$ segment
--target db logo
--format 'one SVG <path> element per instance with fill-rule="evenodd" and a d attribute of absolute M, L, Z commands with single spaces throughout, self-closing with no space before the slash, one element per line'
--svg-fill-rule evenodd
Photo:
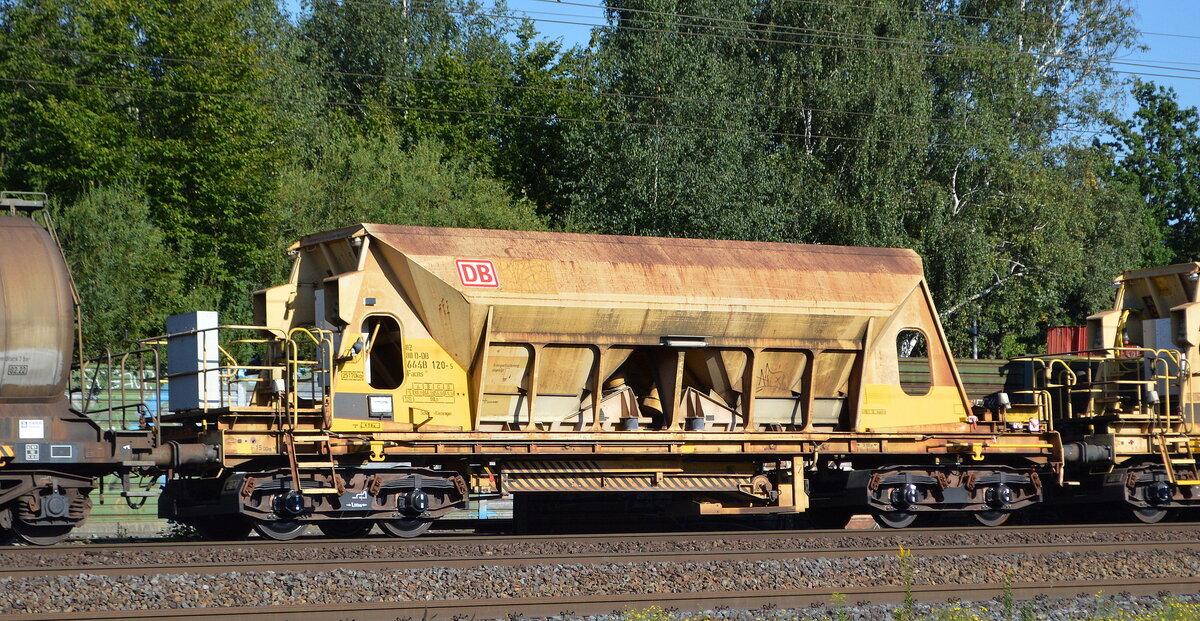
<path fill-rule="evenodd" d="M 491 261 L 487 260 L 464 260 L 460 259 L 455 261 L 462 285 L 472 287 L 488 287 L 492 288 L 499 287 L 498 277 Z"/>

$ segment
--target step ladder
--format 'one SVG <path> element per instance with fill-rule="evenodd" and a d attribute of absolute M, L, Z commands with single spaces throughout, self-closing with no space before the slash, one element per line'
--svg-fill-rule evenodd
<path fill-rule="evenodd" d="M 344 480 L 336 473 L 337 465 L 334 460 L 330 446 L 330 437 L 326 432 L 317 430 L 311 431 L 288 430 L 283 433 L 289 462 L 289 468 L 293 483 L 293 489 L 305 495 L 320 495 L 325 494 L 340 495 L 345 492 Z M 333 487 L 314 487 L 306 489 L 302 487 L 300 476 L 300 469 L 328 469 L 330 479 L 333 483 Z M 297 442 L 304 443 L 317 443 L 319 447 L 318 460 L 300 461 L 297 455 L 296 446 Z M 319 459 L 321 455 L 325 459 Z"/>
<path fill-rule="evenodd" d="M 1195 455 L 1190 453 L 1183 453 L 1187 457 L 1172 456 L 1172 452 L 1168 447 L 1168 442 L 1165 434 L 1158 434 L 1156 438 L 1158 446 L 1158 451 L 1163 463 L 1169 481 L 1178 486 L 1200 486 L 1200 479 L 1179 479 L 1175 470 L 1175 466 L 1189 466 L 1192 476 L 1196 476 L 1197 468 L 1197 463 Z M 1190 439 L 1186 437 L 1169 444 L 1178 444 L 1182 443 L 1190 447 Z"/>

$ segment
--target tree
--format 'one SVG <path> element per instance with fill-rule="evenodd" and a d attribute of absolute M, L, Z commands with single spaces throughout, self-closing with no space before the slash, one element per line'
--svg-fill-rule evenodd
<path fill-rule="evenodd" d="M 94 355 L 106 348 L 113 352 L 126 351 L 132 348 L 131 340 L 162 332 L 166 315 L 188 309 L 181 304 L 182 280 L 163 234 L 152 222 L 148 197 L 142 189 L 135 186 L 117 185 L 89 190 L 71 205 L 57 203 L 56 218 L 59 237 L 82 302 L 82 322 L 87 351 Z"/>
<path fill-rule="evenodd" d="M 575 178 L 562 182 L 571 199 L 568 227 L 624 234 L 782 240 L 795 236 L 793 215 L 779 208 L 779 159 L 772 157 L 772 139 L 764 130 L 762 98 L 765 77 L 754 58 L 753 28 L 745 23 L 723 30 L 725 37 L 712 37 L 705 24 L 682 15 L 725 15 L 736 19 L 751 14 L 754 3 L 705 0 L 649 0 L 608 6 L 612 26 L 598 31 L 588 76 L 598 94 L 592 122 L 571 124 L 567 136 L 566 156 L 575 163 Z"/>
<path fill-rule="evenodd" d="M 510 197 L 501 182 L 487 175 L 486 167 L 454 153 L 433 139 L 427 139 L 410 148 L 399 136 L 372 137 L 357 135 L 329 137 L 319 153 L 309 160 L 292 162 L 281 170 L 276 199 L 279 206 L 272 226 L 283 245 L 276 254 L 282 258 L 285 245 L 303 235 L 360 222 L 415 225 L 538 230 L 546 227 L 529 201 Z"/>
<path fill-rule="evenodd" d="M 580 102 L 590 99 L 577 75 L 578 53 L 562 53 L 558 43 L 534 40 L 537 34 L 530 23 L 513 18 L 502 3 L 485 10 L 475 2 L 459 0 L 441 0 L 421 4 L 316 2 L 297 30 L 307 50 L 303 58 L 307 68 L 324 76 L 325 96 L 345 109 L 358 128 L 353 130 L 370 137 L 396 134 L 412 145 L 433 138 L 454 153 L 491 168 L 494 175 L 505 181 L 511 193 L 534 201 L 541 213 L 559 215 L 563 206 L 551 181 L 569 161 L 562 156 L 559 117 L 576 117 Z"/>
<path fill-rule="evenodd" d="M 216 3 L 198 0 L 188 0 L 151 4 L 138 16 L 143 35 L 140 52 L 153 59 L 146 69 L 155 87 L 141 98 L 139 119 L 142 136 L 143 174 L 156 221 L 183 262 L 186 282 L 203 304 L 224 311 L 231 322 L 249 319 L 249 292 L 266 281 L 271 235 L 264 217 L 275 182 L 273 176 L 280 159 L 277 137 L 281 129 L 271 103 L 264 100 L 265 70 L 259 67 L 264 43 L 247 34 L 252 12 L 264 9 L 251 0 L 226 0 Z"/>
<path fill-rule="evenodd" d="M 44 191 L 70 205 L 94 184 L 113 184 L 129 178 L 138 165 L 135 95 L 133 90 L 115 90 L 145 85 L 140 69 L 131 56 L 137 45 L 137 32 L 129 27 L 137 4 L 123 0 L 98 0 L 83 9 L 66 0 L 0 2 L 0 38 L 7 43 L 0 47 L 0 150 L 0 188 Z"/>
<path fill-rule="evenodd" d="M 1172 89 L 1138 80 L 1132 90 L 1138 108 L 1131 119 L 1119 120 L 1110 116 L 1110 123 L 1117 140 L 1111 144 L 1116 162 L 1113 174 L 1116 180 L 1130 185 L 1141 198 L 1152 220 L 1163 233 L 1165 248 L 1149 243 L 1145 251 L 1149 263 L 1180 262 L 1200 259 L 1200 115 L 1196 108 L 1181 108 Z"/>

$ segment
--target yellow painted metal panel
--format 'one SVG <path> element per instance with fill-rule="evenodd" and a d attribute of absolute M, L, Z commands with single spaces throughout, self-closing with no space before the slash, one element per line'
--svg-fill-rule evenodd
<path fill-rule="evenodd" d="M 919 396 L 907 395 L 899 385 L 866 385 L 864 391 L 864 401 L 859 421 L 859 430 L 867 432 L 889 430 L 913 426 L 960 423 L 967 414 L 956 386 L 933 386 L 927 395 Z"/>

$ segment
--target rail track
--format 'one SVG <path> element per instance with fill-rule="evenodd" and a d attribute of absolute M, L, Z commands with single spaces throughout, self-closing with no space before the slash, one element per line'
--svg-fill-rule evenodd
<path fill-rule="evenodd" d="M 9 548 L 0 553 L 8 563 L 0 569 L 0 578 L 86 574 L 109 576 L 177 574 L 214 574 L 257 571 L 330 571 L 335 569 L 396 570 L 433 567 L 460 568 L 489 566 L 506 567 L 529 565 L 665 562 L 674 563 L 724 560 L 747 561 L 804 558 L 858 558 L 896 555 L 898 540 L 914 555 L 963 556 L 1065 552 L 1120 552 L 1134 543 L 1141 549 L 1166 550 L 1200 550 L 1200 524 L 1184 528 L 1161 525 L 1154 527 L 1107 526 L 1102 528 L 1073 526 L 1037 530 L 1058 535 L 1096 533 L 1103 536 L 1136 533 L 1187 533 L 1185 538 L 1066 542 L 1047 542 L 996 544 L 922 545 L 922 538 L 942 537 L 946 531 L 935 529 L 908 530 L 901 537 L 894 531 L 795 531 L 772 533 L 710 533 L 693 536 L 660 534 L 634 537 L 626 535 L 598 535 L 570 538 L 571 545 L 585 545 L 580 552 L 503 554 L 504 545 L 538 546 L 537 542 L 562 542 L 560 537 L 526 537 L 448 537 L 418 542 L 385 538 L 331 540 L 321 539 L 290 541 L 254 540 L 221 544 L 186 542 L 124 546 L 60 546 L 49 548 Z M 179 550 L 199 549 L 222 559 L 205 562 L 177 562 Z M 321 551 L 339 551 L 347 555 L 341 558 L 292 558 L 271 553 L 282 550 L 301 550 L 321 557 Z M 989 535 L 990 540 L 1003 533 L 1023 533 L 1030 528 L 979 529 L 954 534 L 969 539 L 972 534 Z M 661 545 L 698 544 L 700 549 L 646 551 L 641 548 Z M 391 555 L 355 559 L 354 553 L 368 547 Z M 229 559 L 234 551 L 262 552 L 266 558 Z M 138 553 L 139 563 L 112 563 L 109 559 L 124 557 L 132 549 Z M 768 549 L 736 549 L 758 541 L 783 545 Z M 733 549 L 703 549 L 706 544 L 729 544 Z M 412 552 L 433 550 L 439 553 L 412 557 Z M 613 548 L 588 551 L 587 544 Z M 168 555 L 160 561 L 153 559 L 155 552 Z M 39 563 L 22 562 L 23 555 Z"/>
<path fill-rule="evenodd" d="M 907 592 L 903 586 L 858 588 L 745 591 L 720 591 L 634 595 L 614 595 L 395 602 L 362 602 L 350 604 L 308 605 L 139 610 L 86 613 L 90 619 L 205 619 L 209 618 L 280 619 L 303 621 L 382 621 L 468 618 L 475 620 L 562 617 L 611 614 L 648 608 L 652 606 L 683 611 L 701 611 L 719 609 L 761 610 L 799 608 L 828 603 L 838 594 L 850 602 L 863 600 L 879 604 L 897 604 L 902 602 Z M 1007 590 L 1018 600 L 1043 596 L 1053 598 L 1095 595 L 1099 592 L 1120 592 L 1132 595 L 1163 595 L 1167 593 L 1190 593 L 1200 590 L 1200 577 L 1174 580 L 1166 587 L 1161 579 L 1089 581 L 1071 581 L 1032 584 L 918 585 L 911 588 L 915 601 L 933 603 L 952 601 L 982 601 L 1002 597 Z M 7 621 L 50 621 L 79 619 L 79 612 L 3 616 Z"/>
<path fill-rule="evenodd" d="M 46 548 L 7 548 L 0 550 L 0 579 L 35 587 L 37 583 L 83 585 L 146 584 L 150 575 L 168 582 L 206 582 L 213 590 L 254 583 L 254 576 L 270 575 L 300 583 L 324 576 L 322 584 L 349 583 L 381 571 L 380 583 L 433 574 L 448 583 L 467 575 L 500 575 L 505 567 L 527 576 L 542 572 L 637 572 L 653 566 L 673 575 L 699 575 L 694 584 L 675 582 L 671 589 L 603 593 L 603 583 L 590 592 L 567 586 L 558 594 L 512 591 L 485 598 L 454 597 L 431 588 L 432 598 L 388 595 L 365 587 L 361 600 L 290 604 L 307 596 L 282 589 L 271 607 L 248 599 L 247 604 L 196 609 L 165 600 L 153 610 L 87 610 L 87 618 L 115 619 L 227 617 L 307 619 L 477 619 L 604 614 L 653 606 L 683 610 L 796 608 L 829 603 L 837 591 L 849 602 L 897 603 L 905 596 L 893 569 L 900 544 L 919 562 L 975 567 L 993 563 L 995 558 L 1092 558 L 1094 565 L 1131 554 L 1191 559 L 1200 548 L 1200 524 L 1130 525 L 1126 524 L 872 531 L 801 531 L 545 536 L 439 536 L 415 540 L 380 538 L 334 540 L 317 538 L 285 542 L 257 540 L 224 543 L 180 542 L 121 545 L 63 545 Z M 1200 572 L 1181 563 L 1148 569 L 1149 579 L 1136 571 L 1121 578 L 1106 577 L 1106 572 L 1069 573 L 1075 580 L 1011 578 L 1014 598 L 1094 596 L 1097 592 L 1155 595 L 1167 590 L 1180 594 L 1200 592 Z M 939 585 L 936 574 L 924 573 L 911 590 L 918 601 L 987 600 L 1006 590 L 994 571 L 979 573 L 977 585 L 960 577 Z M 872 567 L 892 567 L 890 576 L 834 585 L 814 580 L 807 589 L 776 580 L 771 571 L 809 563 L 850 563 L 859 558 L 859 575 L 872 576 Z M 704 581 L 713 571 L 694 568 L 732 565 L 760 573 L 737 589 L 723 588 L 719 581 Z M 78 607 L 10 615 L 4 619 L 78 619 Z M 352 592 L 337 594 L 344 600 L 355 599 Z M 209 558 L 185 560 L 194 552 Z"/>

